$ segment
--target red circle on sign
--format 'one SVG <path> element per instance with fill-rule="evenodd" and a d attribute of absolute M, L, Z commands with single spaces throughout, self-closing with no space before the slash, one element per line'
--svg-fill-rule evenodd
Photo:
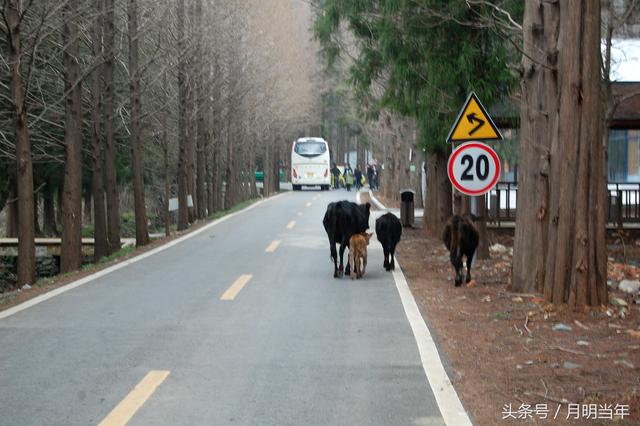
<path fill-rule="evenodd" d="M 461 192 L 467 195 L 474 196 L 483 194 L 489 191 L 497 182 L 499 178 L 501 170 L 500 160 L 496 152 L 488 145 L 478 142 L 470 142 L 461 145 L 453 151 L 449 159 L 447 168 L 448 172 L 448 176 L 453 185 Z M 495 174 L 488 185 L 478 190 L 469 190 L 462 186 L 454 176 L 453 171 L 454 164 L 457 157 L 466 150 L 472 148 L 478 148 L 488 153 L 492 158 L 496 167 Z"/>

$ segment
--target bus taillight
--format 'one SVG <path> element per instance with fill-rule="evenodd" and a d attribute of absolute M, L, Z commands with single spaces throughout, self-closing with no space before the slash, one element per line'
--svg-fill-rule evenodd
<path fill-rule="evenodd" d="M 325 168 L 324 177 L 326 178 L 328 175 L 328 170 L 329 172 L 328 167 L 326 170 Z"/>
<path fill-rule="evenodd" d="M 298 177 L 297 173 L 295 169 L 296 168 L 292 169 L 293 177 L 296 178 Z"/>

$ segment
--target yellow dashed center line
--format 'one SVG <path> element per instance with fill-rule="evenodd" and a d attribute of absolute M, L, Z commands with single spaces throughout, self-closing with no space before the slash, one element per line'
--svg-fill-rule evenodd
<path fill-rule="evenodd" d="M 126 425 L 147 400 L 154 392 L 159 385 L 163 382 L 170 373 L 170 371 L 154 371 L 149 372 L 134 388 L 99 424 L 99 426 L 109 426 Z"/>
<path fill-rule="evenodd" d="M 252 274 L 243 274 L 228 288 L 222 296 L 220 300 L 226 301 L 229 300 L 234 300 L 237 295 L 242 289 L 252 278 Z"/>
<path fill-rule="evenodd" d="M 265 252 L 270 253 L 272 253 L 277 249 L 281 242 L 280 240 L 273 240 L 265 250 Z"/>
<path fill-rule="evenodd" d="M 288 229 L 293 229 L 296 224 L 296 222 L 294 221 L 292 221 L 288 223 L 286 227 Z"/>

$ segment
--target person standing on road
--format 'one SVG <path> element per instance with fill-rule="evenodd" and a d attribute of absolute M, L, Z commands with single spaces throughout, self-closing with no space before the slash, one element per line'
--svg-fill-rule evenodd
<path fill-rule="evenodd" d="M 361 187 L 361 184 L 362 174 L 359 168 L 356 165 L 356 169 L 354 171 L 355 188 L 359 191 Z"/>
<path fill-rule="evenodd" d="M 334 189 L 339 189 L 339 181 L 341 173 L 336 164 L 334 162 L 331 172 L 334 178 L 333 180 L 334 184 Z"/>
<path fill-rule="evenodd" d="M 373 185 L 376 191 L 380 190 L 379 189 L 379 176 L 378 167 L 379 166 L 375 165 L 373 167 L 373 175 L 372 182 L 373 180 Z"/>
<path fill-rule="evenodd" d="M 346 168 L 344 173 L 345 177 L 345 184 L 347 191 L 350 191 L 351 187 L 354 183 L 354 176 L 350 167 L 347 164 L 347 168 Z"/>
<path fill-rule="evenodd" d="M 370 164 L 368 164 L 367 167 L 367 180 L 369 184 L 371 190 L 375 189 L 374 188 L 373 175 L 374 174 L 373 170 L 373 166 Z"/>

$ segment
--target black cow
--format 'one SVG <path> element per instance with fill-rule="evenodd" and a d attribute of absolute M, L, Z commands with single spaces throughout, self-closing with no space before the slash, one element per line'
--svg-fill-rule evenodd
<path fill-rule="evenodd" d="M 343 268 L 343 259 L 345 248 L 348 247 L 350 237 L 354 234 L 365 232 L 369 227 L 370 204 L 359 205 L 348 201 L 333 202 L 329 204 L 323 220 L 323 225 L 329 239 L 331 256 L 334 263 L 334 277 L 341 277 Z M 336 243 L 340 243 L 340 263 L 338 268 L 337 258 Z M 350 275 L 350 268 L 348 263 L 344 271 L 345 275 Z"/>
<path fill-rule="evenodd" d="M 395 269 L 395 264 L 394 255 L 396 246 L 401 239 L 402 227 L 400 220 L 393 213 L 386 213 L 378 218 L 376 221 L 376 235 L 378 240 L 381 244 L 384 252 L 384 265 L 385 270 L 390 271 Z"/>
<path fill-rule="evenodd" d="M 471 279 L 471 275 L 470 271 L 473 258 L 479 242 L 479 234 L 475 226 L 474 221 L 478 219 L 475 215 L 466 214 L 462 216 L 458 215 L 452 216 L 448 221 L 443 232 L 442 238 L 444 243 L 450 254 L 450 260 L 456 271 L 455 286 L 459 286 L 462 284 L 463 272 L 463 262 L 462 257 L 466 255 L 466 263 L 467 269 L 466 280 L 467 284 Z"/>

